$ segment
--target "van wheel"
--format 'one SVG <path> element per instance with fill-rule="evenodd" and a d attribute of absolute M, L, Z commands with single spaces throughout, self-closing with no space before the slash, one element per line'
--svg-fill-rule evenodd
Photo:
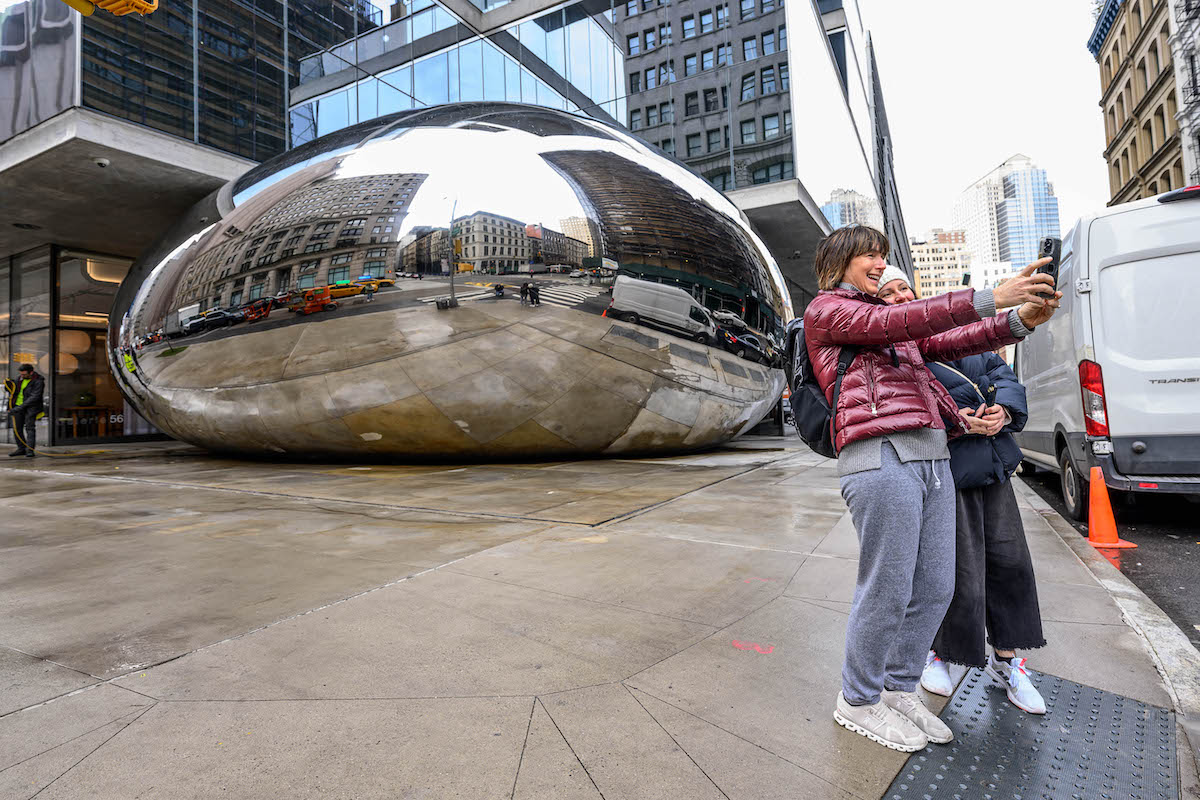
<path fill-rule="evenodd" d="M 745 348 L 738 348 L 735 353 L 736 357 L 740 358 L 744 358 L 746 353 Z"/>
<path fill-rule="evenodd" d="M 624 321 L 634 324 L 638 324 L 640 320 L 639 316 L 633 312 L 628 312 L 623 314 L 621 318 Z"/>
<path fill-rule="evenodd" d="M 1064 449 L 1059 456 L 1061 488 L 1065 508 L 1069 517 L 1077 521 L 1084 521 L 1087 515 L 1088 499 L 1088 487 L 1074 466 L 1068 451 Z"/>
<path fill-rule="evenodd" d="M 702 345 L 709 345 L 709 338 L 707 334 L 699 334 L 694 337 L 694 341 Z"/>

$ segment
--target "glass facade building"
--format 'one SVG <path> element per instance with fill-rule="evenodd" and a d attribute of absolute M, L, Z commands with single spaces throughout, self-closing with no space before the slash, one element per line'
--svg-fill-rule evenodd
<path fill-rule="evenodd" d="M 996 205 L 996 215 L 1000 260 L 1023 266 L 1037 259 L 1039 239 L 1049 236 L 1060 237 L 1060 225 L 1058 201 L 1044 169 L 1029 167 L 1013 171 L 1003 177 L 1003 199 Z"/>

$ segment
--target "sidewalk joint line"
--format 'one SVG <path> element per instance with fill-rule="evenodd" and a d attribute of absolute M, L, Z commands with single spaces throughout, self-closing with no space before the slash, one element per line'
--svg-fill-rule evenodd
<path fill-rule="evenodd" d="M 127 713 L 103 723 L 93 728 L 78 734 L 60 743 L 47 748 L 26 758 L 0 769 L 0 774 L 69 744 L 81 738 L 127 718 L 149 710 L 150 707 Z"/>
<path fill-rule="evenodd" d="M 621 685 L 631 697 L 654 723 L 670 738 L 675 745 L 689 760 L 721 794 L 726 800 L 730 800 L 728 795 L 699 764 L 663 725 L 645 706 L 627 685 L 623 681 Z"/>
<path fill-rule="evenodd" d="M 601 800 L 606 800 L 603 793 L 585 765 L 576 752 L 574 748 L 550 713 L 549 710 L 542 701 L 540 696 L 536 696 L 534 701 L 541 706 L 545 712 L 558 733 L 584 771 L 587 776 L 601 798 Z"/>
<path fill-rule="evenodd" d="M 155 706 L 151 705 L 139 713 L 131 720 L 120 728 L 98 745 L 83 756 L 30 797 L 31 800 L 39 795 L 80 764 L 123 732 L 129 727 L 135 723 L 146 713 Z"/>
<path fill-rule="evenodd" d="M 532 725 L 532 721 L 537 705 L 537 699 L 535 695 L 531 700 L 531 709 L 525 735 L 513 781 L 513 786 L 509 796 L 514 799 L 518 783 L 524 755 L 527 747 Z"/>

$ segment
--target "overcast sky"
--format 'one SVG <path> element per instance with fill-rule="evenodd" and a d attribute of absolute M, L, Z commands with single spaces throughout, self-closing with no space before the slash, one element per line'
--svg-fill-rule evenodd
<path fill-rule="evenodd" d="M 1047 171 L 1059 200 L 1063 234 L 1080 214 L 1103 207 L 1109 198 L 1101 111 L 1099 68 L 1085 46 L 1093 25 L 1089 0 L 1009 0 L 1000 4 L 971 0 L 860 0 L 864 21 L 873 36 L 892 137 L 899 194 L 909 235 L 918 236 L 932 227 L 950 227 L 953 200 L 968 185 L 1015 153 L 1023 153 Z"/>

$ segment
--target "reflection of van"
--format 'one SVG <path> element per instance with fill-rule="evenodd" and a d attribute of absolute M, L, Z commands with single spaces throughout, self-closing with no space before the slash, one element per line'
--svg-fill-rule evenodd
<path fill-rule="evenodd" d="M 1200 273 L 1200 189 L 1183 190 L 1113 207 L 1081 219 L 1064 238 L 1059 283 L 1063 296 L 1060 312 L 1016 348 L 1016 371 L 1027 388 L 1029 418 L 1023 432 L 1016 435 L 1027 462 L 1060 472 L 1066 510 L 1080 520 L 1088 510 L 1088 475 L 1092 466 L 1101 466 L 1108 488 L 1136 492 L 1200 493 L 1200 324 L 1191 289 Z"/>
<path fill-rule="evenodd" d="M 627 321 L 648 326 L 705 343 L 715 341 L 717 328 L 709 313 L 687 292 L 680 288 L 619 275 L 615 280 L 608 315 Z"/>

